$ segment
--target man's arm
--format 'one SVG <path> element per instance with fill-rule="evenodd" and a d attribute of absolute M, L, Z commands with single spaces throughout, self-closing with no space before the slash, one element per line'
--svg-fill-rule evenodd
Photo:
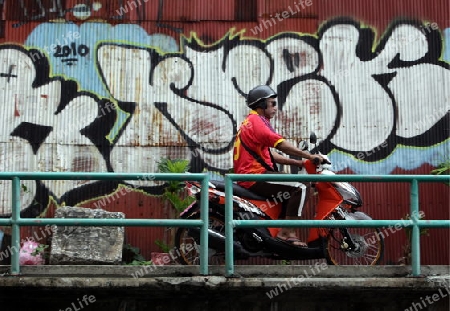
<path fill-rule="evenodd" d="M 305 158 L 310 160 L 314 160 L 314 158 L 319 158 L 320 162 L 322 162 L 323 157 L 320 155 L 314 154 L 314 155 L 307 152 L 303 151 L 298 148 L 297 148 L 292 144 L 285 140 L 284 140 L 278 144 L 275 148 L 289 155 L 294 156 Z M 273 155 L 277 152 L 272 152 Z M 275 161 L 277 161 L 276 158 Z"/>
<path fill-rule="evenodd" d="M 303 166 L 303 162 L 302 160 L 292 159 L 279 154 L 278 152 L 270 150 L 271 153 L 273 157 L 273 160 L 277 163 L 285 165 L 293 165 L 298 167 L 302 167 Z"/>

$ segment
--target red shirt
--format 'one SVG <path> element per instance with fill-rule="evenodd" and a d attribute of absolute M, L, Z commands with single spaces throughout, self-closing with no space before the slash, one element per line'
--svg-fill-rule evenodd
<path fill-rule="evenodd" d="M 234 169 L 234 173 L 239 174 L 261 174 L 267 171 L 241 144 L 241 139 L 245 144 L 246 146 L 260 156 L 269 166 L 273 166 L 268 147 L 275 147 L 285 139 L 281 135 L 277 134 L 271 125 L 269 119 L 252 110 L 250 113 L 241 125 L 234 144 L 234 154 L 233 159 Z M 256 182 L 252 181 L 241 181 L 237 183 L 246 188 L 250 187 Z"/>

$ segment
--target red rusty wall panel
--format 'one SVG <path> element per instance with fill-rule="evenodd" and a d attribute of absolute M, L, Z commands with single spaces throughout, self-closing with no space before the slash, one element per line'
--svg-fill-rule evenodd
<path fill-rule="evenodd" d="M 5 17 L 7 20 L 26 21 L 38 21 L 43 22 L 58 18 L 64 17 L 65 11 L 65 0 L 43 0 L 39 1 L 33 0 L 21 0 L 23 1 L 6 0 L 5 3 L 6 14 Z"/>
<path fill-rule="evenodd" d="M 314 0 L 301 1 L 283 0 L 276 1 L 266 0 L 259 0 L 259 4 L 258 17 L 260 18 L 269 19 L 273 18 L 278 21 L 285 21 L 289 19 L 318 19 L 318 12 L 320 12 L 322 8 L 316 4 Z"/>
<path fill-rule="evenodd" d="M 257 19 L 257 1 L 259 0 L 235 0 L 235 21 L 256 21 Z"/>
<path fill-rule="evenodd" d="M 315 0 L 314 5 L 320 6 L 319 17 L 321 21 L 340 16 L 347 16 L 355 18 L 378 30 L 380 34 L 394 21 L 399 18 L 409 18 L 414 19 L 418 18 L 424 21 L 436 22 L 442 30 L 450 25 L 449 19 L 450 3 L 447 1 L 436 0 L 428 1 L 402 0 L 398 1 L 382 0 L 378 1 L 363 1 L 355 0 L 337 1 Z"/>
<path fill-rule="evenodd" d="M 26 40 L 29 35 L 33 30 L 39 23 L 34 22 L 22 23 L 20 21 L 12 20 L 5 20 L 5 33 L 4 38 L 0 39 L 2 43 L 12 43 L 21 44 L 26 41 Z"/>
<path fill-rule="evenodd" d="M 270 1 L 260 0 L 258 3 L 258 23 L 275 16 L 277 13 L 282 14 L 283 11 L 290 13 L 288 18 L 280 20 L 276 18 L 277 23 L 274 27 L 270 27 L 270 34 L 282 31 L 297 31 L 307 33 L 316 33 L 322 22 L 335 18 L 343 16 L 355 19 L 360 21 L 376 30 L 377 34 L 381 35 L 391 23 L 401 18 L 408 19 L 420 19 L 425 22 L 434 23 L 441 29 L 444 29 L 450 25 L 449 17 L 450 7 L 450 3 L 437 0 L 428 2 L 416 1 L 391 1 L 385 0 L 379 1 L 363 2 L 356 0 L 341 1 L 313 0 L 310 6 L 299 6 L 300 1 Z M 314 29 L 302 27 L 292 28 L 293 20 L 300 17 L 303 19 L 310 19 L 315 22 Z M 261 33 L 260 38 L 267 38 L 267 33 Z M 302 26 L 308 23 L 304 22 L 297 25 Z M 295 14 L 291 13 L 292 10 Z"/>
<path fill-rule="evenodd" d="M 120 24 L 122 19 L 131 23 L 139 23 L 147 21 L 152 21 L 152 24 L 156 24 L 160 23 L 164 7 L 163 2 L 157 1 L 149 1 L 147 2 L 143 2 L 135 8 L 135 6 L 130 4 L 132 2 L 127 2 L 121 3 L 119 9 L 115 9 L 116 19 Z M 118 16 L 118 12 L 121 12 Z"/>
<path fill-rule="evenodd" d="M 164 0 L 162 6 L 162 16 L 161 21 L 180 21 L 184 22 L 207 21 L 233 21 L 235 12 L 235 2 L 227 0 L 210 1 L 196 0 L 185 1 L 173 0 Z"/>
<path fill-rule="evenodd" d="M 14 0 L 6 0 L 5 5 L 5 19 L 25 22 L 42 22 L 60 20 L 77 22 L 96 21 L 107 21 L 113 23 L 124 23 L 132 21 L 157 20 L 159 6 L 157 1 L 131 0 L 100 0 L 88 2 L 81 2 L 77 0 L 24 0 L 23 4 Z"/>
<path fill-rule="evenodd" d="M 136 2 L 136 5 L 127 6 L 127 0 L 103 0 L 89 1 L 69 0 L 65 0 L 65 19 L 73 22 L 88 21 L 107 21 L 112 23 L 121 22 L 126 22 L 129 20 L 127 12 L 132 13 L 138 13 L 143 7 Z M 133 0 L 128 2 L 133 3 L 136 1 Z"/>

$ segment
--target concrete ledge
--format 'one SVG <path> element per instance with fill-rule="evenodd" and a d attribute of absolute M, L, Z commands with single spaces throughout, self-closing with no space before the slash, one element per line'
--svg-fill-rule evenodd
<path fill-rule="evenodd" d="M 217 288 L 266 288 L 275 287 L 283 283 L 289 287 L 331 289 L 346 288 L 384 289 L 388 288 L 401 290 L 434 290 L 450 285 L 450 266 L 423 266 L 420 272 L 424 274 L 420 277 L 411 277 L 411 269 L 407 266 L 377 266 L 373 267 L 341 266 L 319 266 L 236 266 L 234 277 L 225 277 L 225 266 L 210 266 L 210 275 L 199 275 L 199 266 L 67 266 L 25 266 L 21 267 L 21 274 L 16 276 L 7 275 L 10 266 L 0 266 L 0 271 L 5 274 L 0 279 L 0 287 L 22 287 L 75 288 L 79 287 L 92 288 L 150 288 L 162 290 L 170 290 L 183 285 L 208 288 L 212 289 Z"/>
<path fill-rule="evenodd" d="M 295 277 L 302 274 L 308 277 L 338 277 L 343 278 L 366 277 L 411 277 L 411 266 L 332 266 L 319 263 L 315 265 L 236 265 L 234 270 L 236 277 L 259 277 L 263 276 L 280 277 Z M 199 275 L 199 266 L 171 265 L 152 265 L 142 266 L 120 265 L 43 265 L 39 266 L 20 266 L 20 276 L 34 276 L 38 275 L 43 276 L 88 276 L 97 277 L 101 276 L 130 277 L 137 271 L 142 271 L 146 274 L 142 277 L 169 276 L 192 276 Z M 422 276 L 429 276 L 450 275 L 450 266 L 444 265 L 421 266 L 421 272 Z M 224 276 L 226 271 L 224 266 L 210 265 L 208 275 Z M 9 275 L 10 265 L 0 265 L 0 274 Z"/>
<path fill-rule="evenodd" d="M 14 301 L 15 310 L 34 310 L 37 305 L 43 310 L 93 310 L 97 311 L 126 310 L 140 311 L 155 310 L 193 310 L 231 311 L 240 310 L 264 311 L 268 310 L 335 311 L 388 311 L 411 310 L 419 306 L 428 307 L 424 310 L 449 311 L 450 283 L 450 266 L 423 266 L 421 270 L 423 275 L 419 277 L 411 277 L 411 266 L 383 266 L 369 267 L 347 266 L 327 266 L 316 273 L 311 272 L 318 266 L 291 265 L 287 266 L 235 266 L 235 276 L 225 277 L 225 266 L 210 266 L 209 275 L 199 275 L 199 266 L 50 266 L 22 266 L 20 275 L 8 275 L 9 266 L 0 266 L 0 272 L 5 274 L 0 277 L 0 301 Z M 81 305 L 87 296 L 96 300 L 92 305 Z M 143 272 L 137 277 L 136 271 Z"/>
<path fill-rule="evenodd" d="M 229 290 L 251 290 L 255 288 L 272 288 L 284 284 L 288 289 L 298 288 L 314 289 L 323 290 L 337 290 L 341 289 L 356 290 L 360 289 L 369 290 L 385 290 L 387 289 L 401 291 L 434 291 L 440 288 L 447 288 L 443 279 L 415 278 L 310 278 L 306 279 L 284 278 L 271 278 L 267 277 L 257 278 L 228 278 L 217 276 L 169 277 L 161 277 L 132 279 L 108 277 L 95 278 L 87 277 L 82 278 L 54 277 L 26 277 L 20 276 L 0 279 L 0 288 L 13 287 L 19 288 L 22 287 L 44 288 L 48 289 L 55 288 L 66 289 L 73 288 L 96 289 L 121 289 L 125 288 L 129 289 L 133 288 L 146 291 L 147 289 L 169 291 L 177 290 L 181 287 L 193 287 L 197 290 L 201 288 L 212 290 L 222 290 L 226 288 Z M 446 277 L 447 283 L 450 279 L 450 277 Z"/>

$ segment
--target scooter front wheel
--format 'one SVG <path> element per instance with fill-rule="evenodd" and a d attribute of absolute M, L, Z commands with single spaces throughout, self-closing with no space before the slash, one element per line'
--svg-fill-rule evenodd
<path fill-rule="evenodd" d="M 327 263 L 333 265 L 376 265 L 381 261 L 384 251 L 384 241 L 379 229 L 367 228 L 335 228 L 330 230 L 327 245 Z M 353 248 L 348 241 L 349 236 L 353 242 L 354 246 Z"/>

